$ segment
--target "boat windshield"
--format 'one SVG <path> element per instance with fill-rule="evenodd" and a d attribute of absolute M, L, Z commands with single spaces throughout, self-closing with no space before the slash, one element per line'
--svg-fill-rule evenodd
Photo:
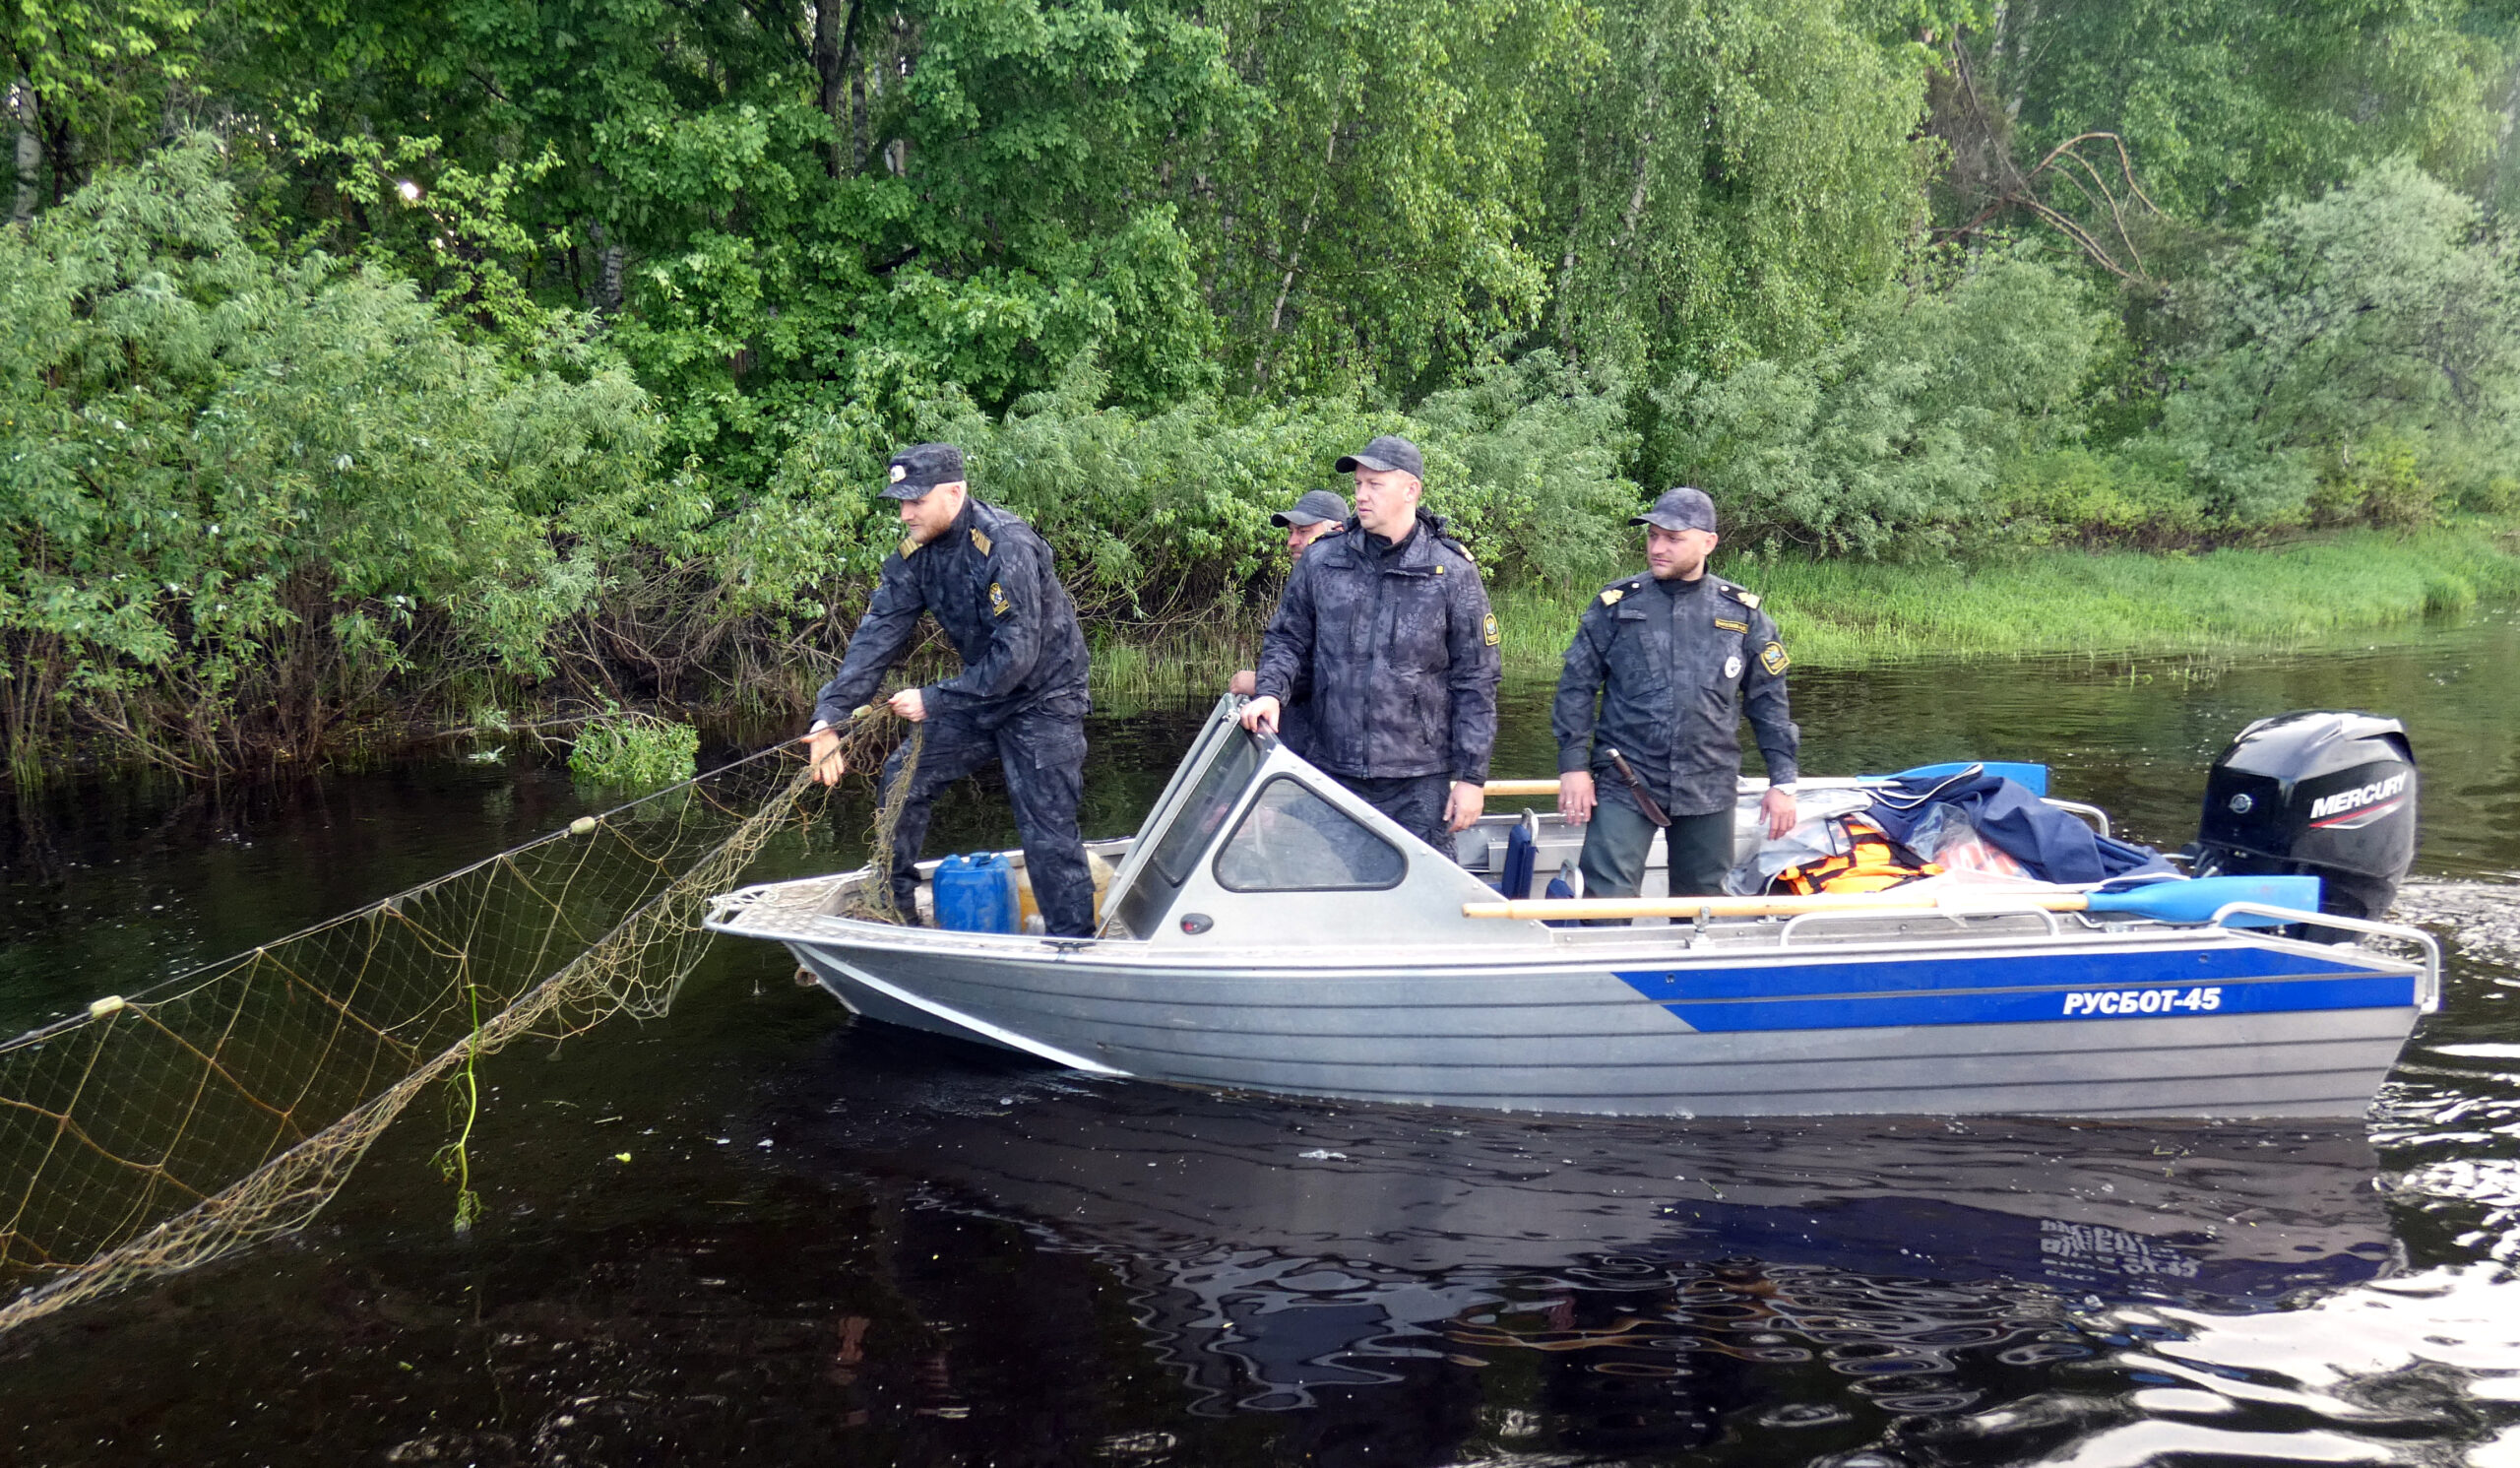
<path fill-rule="evenodd" d="M 1265 756 L 1257 742 L 1239 728 L 1228 729 L 1219 747 L 1150 853 L 1150 859 L 1120 902 L 1117 916 L 1130 932 L 1143 936 L 1153 931 L 1255 776 Z"/>
<path fill-rule="evenodd" d="M 1409 868 L 1401 851 L 1292 777 L 1282 774 L 1268 781 L 1216 860 L 1218 885 L 1234 892 L 1283 892 L 1391 889 L 1401 883 Z"/>

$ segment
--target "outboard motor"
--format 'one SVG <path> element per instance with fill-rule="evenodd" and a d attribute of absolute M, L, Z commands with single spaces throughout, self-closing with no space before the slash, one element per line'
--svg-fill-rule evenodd
<path fill-rule="evenodd" d="M 2360 919 L 2382 920 L 2415 856 L 2419 782 L 2410 743 L 2401 722 L 2359 713 L 2296 712 L 2258 721 L 2245 728 L 2210 768 L 2197 843 L 2189 849 L 2194 875 L 2309 873 L 2322 877 L 2321 912 Z M 2348 941 L 2355 935 L 2343 929 L 2309 927 L 2300 935 L 2322 941 Z"/>

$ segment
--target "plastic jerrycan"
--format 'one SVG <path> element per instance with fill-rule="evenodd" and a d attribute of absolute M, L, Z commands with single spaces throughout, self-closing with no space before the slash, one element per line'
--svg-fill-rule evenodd
<path fill-rule="evenodd" d="M 938 865 L 933 878 L 934 911 L 940 928 L 979 932 L 1012 933 L 1019 930 L 1015 871 L 1005 855 L 949 856 Z"/>

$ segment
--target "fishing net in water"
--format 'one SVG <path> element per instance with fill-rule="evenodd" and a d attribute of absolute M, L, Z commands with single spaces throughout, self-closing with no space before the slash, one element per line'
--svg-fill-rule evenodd
<path fill-rule="evenodd" d="M 472 1062 L 524 1037 L 567 1038 L 617 1014 L 663 1015 L 707 943 L 700 916 L 781 828 L 811 820 L 821 808 L 799 746 L 790 743 L 620 806 L 372 905 L 0 1045 L 0 1332 L 149 1276 L 183 1269 L 309 1223 L 387 1125 L 424 1089 L 453 1081 L 460 1126 L 477 1098 Z M 857 720 L 844 745 L 851 770 L 871 770 L 896 723 L 873 714 Z M 473 1207 L 461 1135 L 440 1157 L 459 1185 L 458 1226 Z"/>

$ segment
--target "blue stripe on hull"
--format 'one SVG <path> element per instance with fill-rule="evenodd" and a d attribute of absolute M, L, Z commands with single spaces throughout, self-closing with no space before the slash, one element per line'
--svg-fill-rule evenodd
<path fill-rule="evenodd" d="M 2209 985 L 2280 977 L 2368 975 L 2371 966 L 2300 955 L 2267 948 L 2235 945 L 2204 948 L 1862 962 L 1772 963 L 1755 966 L 1621 972 L 1617 976 L 1648 998 L 1669 1002 L 2005 988 L 2048 989 L 2156 984 Z"/>
<path fill-rule="evenodd" d="M 1618 978 L 1700 1032 L 1720 1033 L 2042 1022 L 2407 1007 L 2414 1005 L 2416 977 L 2262 948 L 2232 948 L 2108 954 L 2008 956 L 1959 960 L 1782 965 L 1723 970 L 1621 972 Z"/>

